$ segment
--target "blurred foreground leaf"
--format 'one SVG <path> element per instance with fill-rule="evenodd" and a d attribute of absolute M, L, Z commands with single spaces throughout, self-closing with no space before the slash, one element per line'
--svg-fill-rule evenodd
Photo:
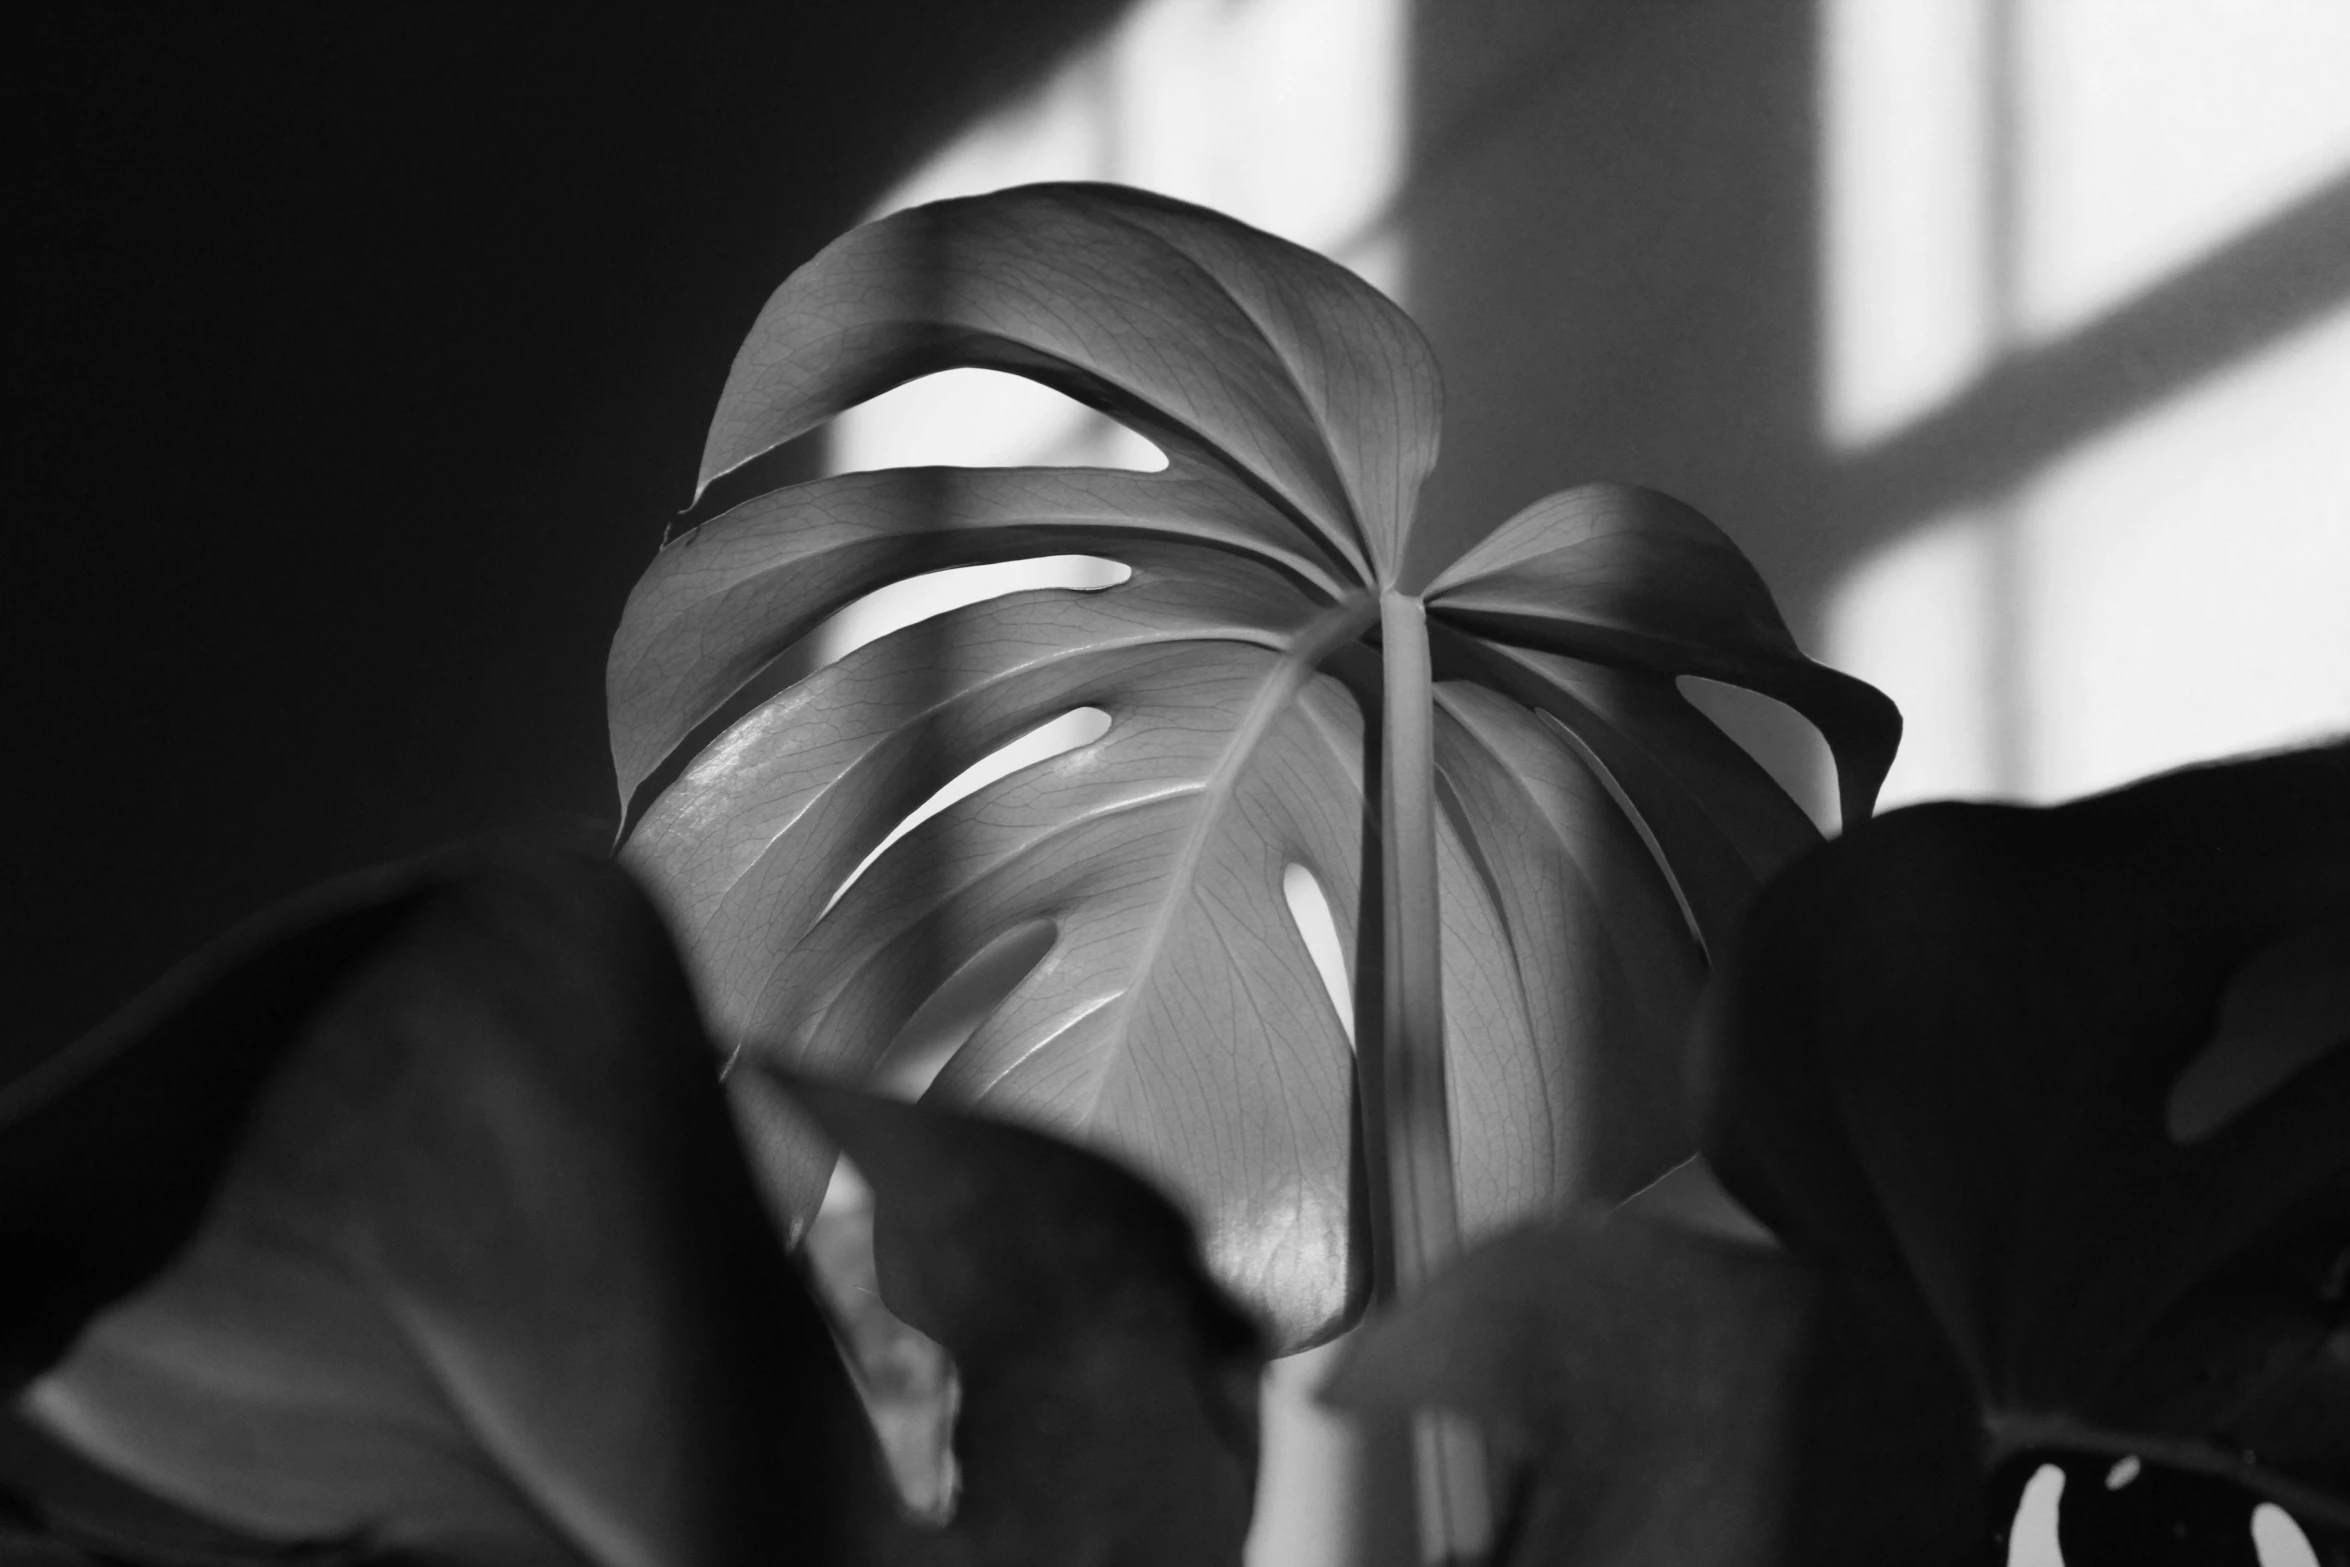
<path fill-rule="evenodd" d="M 598 858 L 475 852 L 354 881 L 267 918 L 190 965 L 38 1080 L 12 1089 L 0 1127 L 0 1236 L 23 1287 L 0 1294 L 12 1362 L 38 1373 L 0 1431 L 0 1546 L 44 1560 L 186 1567 L 372 1560 L 673 1567 L 776 1561 L 926 1567 L 1237 1561 L 1254 1477 L 1257 1333 L 1206 1279 L 1184 1220 L 1131 1174 L 1032 1132 L 798 1082 L 787 1086 L 863 1164 L 882 1200 L 885 1289 L 962 1360 L 964 1507 L 945 1529 L 922 1528 L 897 1507 L 833 1341 L 754 1189 L 678 957 L 652 907 L 625 872 Z"/>
<path fill-rule="evenodd" d="M 2350 1525 L 2350 1048 L 2350 942 L 2350 745 L 2181 771 L 2054 809 L 1942 804 L 1897 812 L 1802 861 L 1759 899 L 1713 1015 L 1709 1148 L 1726 1184 L 1801 1253 L 1846 1269 L 1911 1280 L 1969 1372 L 1996 1452 L 2065 1447 L 2146 1457 L 2235 1479 L 2308 1520 Z"/>
<path fill-rule="evenodd" d="M 963 1389 L 954 1445 L 963 1483 L 952 1533 L 981 1562 L 1187 1567 L 1240 1562 L 1257 1468 L 1257 1391 L 1264 1358 L 1260 1332 L 1206 1276 L 1190 1226 L 1163 1196 L 1106 1160 L 1020 1127 L 793 1080 L 783 1086 L 811 1111 L 873 1186 L 876 1254 L 880 1291 L 893 1312 L 953 1352 Z"/>
<path fill-rule="evenodd" d="M 103 1311 L 24 1400 L 37 1422 L 125 1477 L 236 1529 L 275 1539 L 342 1538 L 444 1562 L 751 1563 L 793 1540 L 816 1560 L 851 1559 L 845 1525 L 870 1477 L 859 1414 L 821 1319 L 774 1241 L 740 1158 L 691 999 L 664 930 L 626 875 L 592 859 L 490 857 L 413 873 L 399 897 L 361 900 L 395 920 L 345 910 L 258 952 L 246 945 L 111 1033 L 109 1051 L 10 1119 L 6 1147 L 57 1150 L 44 1125 L 72 1124 L 84 1139 L 52 1180 L 69 1191 L 77 1169 L 145 1171 L 143 1139 L 172 1106 L 119 1090 L 123 1081 L 275 1057 L 243 1108 L 201 1103 L 206 1138 L 231 1144 L 207 1201 L 195 1159 L 141 1176 L 197 1221 L 154 1282 Z"/>

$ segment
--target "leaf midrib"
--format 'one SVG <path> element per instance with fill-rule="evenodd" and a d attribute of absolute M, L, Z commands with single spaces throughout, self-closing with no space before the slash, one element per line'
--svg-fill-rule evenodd
<path fill-rule="evenodd" d="M 1138 975 L 1151 971 L 1173 921 L 1173 911 L 1190 899 L 1193 879 L 1213 834 L 1211 829 L 1236 794 L 1238 783 L 1256 749 L 1330 652 L 1359 636 L 1377 618 L 1376 598 L 1364 591 L 1331 606 L 1294 638 L 1258 691 L 1216 770 L 1200 788 L 1202 800 L 1168 879 L 1168 894 L 1161 899 L 1133 972 Z M 1140 985 L 1130 980 L 1120 997 L 1110 1037 L 1123 1041 Z M 1084 1108 L 1085 1121 L 1092 1121 L 1109 1075 L 1107 1060 L 1094 1074 Z"/>

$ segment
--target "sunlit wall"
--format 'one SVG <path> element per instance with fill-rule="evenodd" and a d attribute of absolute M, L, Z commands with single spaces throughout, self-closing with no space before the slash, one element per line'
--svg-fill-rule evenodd
<path fill-rule="evenodd" d="M 1826 653 L 1893 694 L 1911 725 L 1887 795 L 1894 802 L 1956 794 L 2055 799 L 2209 756 L 2350 729 L 2350 281 L 2343 268 L 2350 167 L 2350 7 L 2321 0 L 1827 0 L 1822 13 L 1823 433 L 1837 457 L 1859 464 L 1945 420 L 2053 425 L 2026 463 L 1927 518 L 1896 518 L 1832 596 Z"/>
<path fill-rule="evenodd" d="M 1059 66 L 1038 89 L 971 126 L 877 204 L 876 215 L 916 203 L 1042 180 L 1109 180 L 1199 202 L 1332 256 L 1383 288 L 1394 288 L 1396 253 L 1385 210 L 1401 157 L 1402 0 L 1153 0 L 1137 6 L 1107 38 Z M 972 370 L 928 378 L 852 411 L 833 426 L 833 466 L 840 472 L 917 461 L 980 464 L 1028 462 L 1156 466 L 1146 445 L 1064 398 L 1014 377 Z"/>

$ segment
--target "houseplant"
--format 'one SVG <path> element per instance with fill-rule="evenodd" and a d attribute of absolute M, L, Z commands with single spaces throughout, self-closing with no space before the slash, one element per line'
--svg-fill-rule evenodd
<path fill-rule="evenodd" d="M 1897 727 L 1883 698 L 1802 658 L 1728 540 L 1667 498 L 1598 486 L 1537 503 L 1449 563 L 1416 543 L 1409 502 L 1435 454 L 1435 371 L 1401 313 L 1334 267 L 1213 215 L 1129 191 L 1049 186 L 906 213 L 847 237 L 784 285 L 736 363 L 704 463 L 707 482 L 897 381 L 956 364 L 1017 370 L 1113 413 L 1160 445 L 1162 473 L 930 470 L 836 477 L 745 503 L 669 545 L 632 601 L 611 665 L 623 800 L 660 776 L 623 856 L 660 901 L 595 856 L 469 852 L 361 879 L 235 937 L 0 1104 L 0 1216 L 31 1289 L 9 1298 L 4 1347 L 30 1416 L 0 1431 L 12 1545 L 64 1562 L 325 1559 L 940 1562 L 1230 1560 L 1246 1526 L 1258 1357 L 1338 1332 L 1375 1292 L 1410 1296 L 1358 1345 L 1339 1393 L 1358 1404 L 1474 1410 L 1505 1439 L 1509 1559 L 1827 1560 L 1854 1537 L 1964 1559 L 1984 1496 L 1972 1434 L 1986 1416 L 2015 1455 L 2129 1442 L 2330 1519 L 2339 1497 L 2339 1141 L 2324 1134 L 2345 1065 L 2322 1054 L 2345 890 L 2343 753 L 2218 769 L 2044 817 L 1905 813 L 1819 854 L 1803 815 L 1676 694 L 1681 673 L 1752 684 L 1814 716 L 1840 759 L 1847 824 L 1864 817 Z M 2129 1216 L 2060 1133 L 2114 1073 L 2135 1115 L 2240 993 L 2258 1017 L 2319 1020 L 2283 1167 L 2231 1155 L 2215 1188 L 2245 1204 L 2200 1228 Z M 875 1183 L 883 1292 L 958 1357 L 966 1491 L 944 1529 L 898 1515 L 825 1330 L 780 1250 L 813 1212 L 836 1147 Z M 2154 1283 L 2119 1361 L 2077 1384 L 2067 1361 L 2109 1318 L 1983 1337 L 1984 1299 L 2028 1321 L 2073 1274 L 1968 1270 L 2019 1231 L 2014 1205 L 1972 1206 L 2019 1111 L 2046 1105 L 2040 1191 L 2106 1190 Z M 1016 595 L 883 640 L 769 697 L 760 672 L 858 594 L 942 566 L 1084 548 L 1133 568 L 1115 589 Z M 860 868 L 895 823 L 974 757 L 1074 704 L 1110 711 L 1102 740 L 968 797 Z M 854 1091 L 955 975 L 995 1009 L 916 1108 Z M 1353 952 L 1360 1072 L 1279 899 L 1289 864 L 1321 882 Z M 1689 1156 L 1702 1121 L 1708 1156 L 1788 1249 L 1689 1237 L 1738 1216 Z M 1706 965 L 1730 969 L 1693 1076 L 1681 1046 Z M 2215 1410 L 2196 1376 L 2265 1395 L 2283 1364 L 2289 1407 Z M 1837 1535 L 1855 1475 L 1875 1476 L 1880 1534 Z M 2039 1039 L 2079 1073 L 2037 1083 L 2017 1043 Z M 2069 1213 L 2032 1255 L 2076 1261 L 2082 1216 Z M 2209 1439 L 2249 1430 L 2285 1457 L 2249 1464 Z M 1436 1446 L 1453 1482 L 1483 1488 L 1473 1445 Z M 1620 1444 L 1575 1434 L 1592 1409 L 1619 1420 Z M 1147 1178 L 1004 1120 L 1118 1153 Z"/>
<path fill-rule="evenodd" d="M 624 803 L 682 747 L 698 753 L 636 823 L 625 850 L 674 912 L 720 1024 L 762 1058 L 857 1080 L 948 978 L 1018 946 L 1026 966 L 931 1091 L 1115 1149 L 1183 1194 L 1218 1272 L 1271 1322 L 1282 1350 L 1320 1342 L 1358 1314 L 1373 1271 L 1414 1278 L 1458 1239 L 1574 1193 L 1621 1196 L 1683 1156 L 1678 1046 L 1705 962 L 1757 881 L 1818 836 L 1802 812 L 1678 693 L 1683 674 L 1751 685 L 1813 718 L 1838 757 L 1846 815 L 1865 817 L 1899 727 L 1883 696 L 1802 656 L 1736 547 L 1696 512 L 1655 493 L 1594 485 L 1538 501 L 1450 560 L 1413 515 L 1437 448 L 1440 392 L 1430 351 L 1400 310 L 1334 263 L 1205 210 L 1115 186 L 1034 186 L 897 213 L 838 240 L 777 290 L 736 357 L 701 465 L 704 486 L 903 380 L 959 366 L 1016 372 L 1101 409 L 1159 445 L 1164 471 L 904 469 L 827 477 L 748 500 L 669 543 L 632 594 L 610 660 L 613 744 Z M 828 617 L 875 588 L 950 567 L 1079 550 L 1132 568 L 1118 587 L 1014 594 L 884 637 L 744 711 L 728 704 Z M 842 885 L 906 815 L 964 767 L 1064 710 L 1106 709 L 1106 735 L 950 806 Z M 1281 873 L 1295 863 L 1320 881 L 1352 964 L 1362 1072 L 1286 913 Z M 779 1122 L 766 1141 L 771 1192 L 789 1213 L 813 1208 L 830 1155 Z M 1352 1187 L 1357 1085 L 1386 1235 L 1373 1246 Z"/>

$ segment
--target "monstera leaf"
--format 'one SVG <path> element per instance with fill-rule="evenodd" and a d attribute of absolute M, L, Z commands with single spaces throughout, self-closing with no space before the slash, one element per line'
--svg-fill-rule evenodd
<path fill-rule="evenodd" d="M 1415 532 L 1414 501 L 1438 451 L 1439 377 L 1423 338 L 1393 304 L 1329 261 L 1210 212 L 1128 189 L 1058 184 L 911 209 L 844 236 L 781 286 L 736 358 L 703 458 L 704 485 L 901 382 L 959 366 L 1019 373 L 1111 414 L 1165 452 L 1163 471 L 905 469 L 827 477 L 747 501 L 665 547 L 632 596 L 609 662 L 613 743 L 623 800 L 731 718 L 647 809 L 629 846 L 680 922 L 723 1030 L 766 1060 L 828 1078 L 859 1080 L 950 977 L 1018 957 L 1029 966 L 931 1090 L 1120 1151 L 1182 1194 L 1218 1275 L 1268 1315 L 1285 1350 L 1334 1334 L 1358 1307 L 1367 1274 L 1358 1180 L 1391 1183 L 1405 1264 L 1414 1228 L 1486 1227 L 1570 1193 L 1628 1191 L 1685 1153 L 1676 1047 L 1710 945 L 1760 877 L 1815 836 L 1802 814 L 1675 690 L 1684 673 L 1756 688 L 1810 716 L 1836 751 L 1848 817 L 1865 815 L 1899 728 L 1880 694 L 1804 659 L 1739 551 L 1702 516 L 1659 494 L 1595 486 L 1538 502 L 1441 570 Z M 1115 588 L 1015 593 L 882 638 L 740 714 L 728 706 L 831 614 L 883 586 L 944 568 L 1073 552 L 1111 557 L 1132 570 Z M 1065 711 L 1106 711 L 1100 739 L 1000 780 L 931 817 L 834 896 L 898 824 L 968 765 Z M 1284 899 L 1290 865 L 1318 880 L 1353 963 L 1370 1146 L 1358 1155 L 1355 1059 Z M 804 1215 L 820 1196 L 830 1150 L 747 1072 L 735 1075 L 775 1198 Z"/>
<path fill-rule="evenodd" d="M 1912 1282 L 1968 1371 L 1996 1452 L 2052 1449 L 2135 1457 L 2236 1480 L 2316 1525 L 2350 1528 L 2350 923 L 2350 745 L 2184 771 L 2052 810 L 1942 804 L 1895 813 L 1793 870 L 1764 896 L 1730 972 L 1711 1045 L 1712 1151 L 1725 1182 L 1801 1253 Z"/>

